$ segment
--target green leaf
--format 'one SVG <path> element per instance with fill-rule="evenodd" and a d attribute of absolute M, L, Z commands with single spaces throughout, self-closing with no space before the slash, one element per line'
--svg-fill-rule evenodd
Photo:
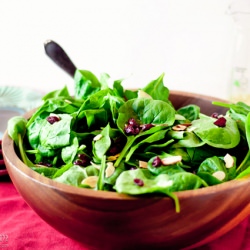
<path fill-rule="evenodd" d="M 161 130 L 159 131 L 158 131 L 150 135 L 144 139 L 141 140 L 132 147 L 130 149 L 126 156 L 126 160 L 125 160 L 126 162 L 129 161 L 130 158 L 135 151 L 141 146 L 145 144 L 149 144 L 160 140 L 164 138 L 167 131 L 168 130 Z"/>
<path fill-rule="evenodd" d="M 74 77 L 75 85 L 75 97 L 79 99 L 85 99 L 90 95 L 96 92 L 101 89 L 101 84 L 97 78 L 92 72 L 85 70 L 76 70 Z"/>
<path fill-rule="evenodd" d="M 157 79 L 152 81 L 143 88 L 143 92 L 144 91 L 150 95 L 153 99 L 157 100 L 168 101 L 169 95 L 169 90 L 168 88 L 164 86 L 163 80 L 164 76 L 164 73 L 163 72 Z"/>
<path fill-rule="evenodd" d="M 97 183 L 97 190 L 104 190 L 104 177 L 106 166 L 106 156 L 104 155 L 101 160 L 101 165 L 100 169 L 99 176 Z"/>
<path fill-rule="evenodd" d="M 175 112 L 174 108 L 167 103 L 159 100 L 154 100 L 147 98 L 137 98 L 128 101 L 122 105 L 119 109 L 119 113 L 117 123 L 118 127 L 123 131 L 126 124 L 130 118 L 134 118 L 139 124 L 148 124 L 163 125 L 170 126 L 174 123 L 175 119 Z"/>
<path fill-rule="evenodd" d="M 188 120 L 191 121 L 195 120 L 199 118 L 200 111 L 200 107 L 196 105 L 192 104 L 182 107 L 181 108 L 177 110 L 177 113 L 183 116 Z"/>
<path fill-rule="evenodd" d="M 70 115 L 66 114 L 61 114 L 59 115 L 60 119 L 59 121 L 52 124 L 51 125 L 48 121 L 42 128 L 40 131 L 40 141 L 41 145 L 48 148 L 55 149 L 65 146 L 69 146 L 70 142 L 71 122 L 72 118 Z"/>
<path fill-rule="evenodd" d="M 110 128 L 109 124 L 101 131 L 100 136 L 101 134 L 101 138 L 96 141 L 93 141 L 93 153 L 95 160 L 95 162 L 101 162 L 102 159 L 110 147 L 111 145 L 110 133 L 111 128 Z"/>
<path fill-rule="evenodd" d="M 22 139 L 23 138 L 26 132 L 26 127 L 27 121 L 24 117 L 20 116 L 14 116 L 8 120 L 7 126 L 8 134 L 14 141 L 17 146 L 18 144 L 19 138 L 19 134 L 20 135 Z"/>
<path fill-rule="evenodd" d="M 59 176 L 53 179 L 55 180 L 55 181 L 66 184 L 79 187 L 81 183 L 85 176 L 84 169 L 76 165 L 73 165 Z"/>
<path fill-rule="evenodd" d="M 192 122 L 192 126 L 188 128 L 195 133 L 201 140 L 211 146 L 218 148 L 222 148 L 227 149 L 235 147 L 239 144 L 240 140 L 240 133 L 237 126 L 236 122 L 231 118 L 227 116 L 226 119 L 226 126 L 224 127 L 219 127 L 213 123 L 217 120 L 216 119 L 211 117 L 205 116 L 204 116 L 199 119 Z"/>
<path fill-rule="evenodd" d="M 62 160 L 67 164 L 68 163 L 73 162 L 78 151 L 79 144 L 78 141 L 77 137 L 73 137 L 75 138 L 71 139 L 70 145 L 62 148 L 61 155 Z"/>
<path fill-rule="evenodd" d="M 70 97 L 70 96 L 67 86 L 65 86 L 61 89 L 52 91 L 43 96 L 42 100 L 44 100 L 44 101 L 48 99 L 55 98 L 63 96 L 64 97 Z"/>

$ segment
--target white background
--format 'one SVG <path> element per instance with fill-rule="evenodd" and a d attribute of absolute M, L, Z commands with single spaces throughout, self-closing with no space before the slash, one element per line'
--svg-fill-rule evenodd
<path fill-rule="evenodd" d="M 0 86 L 9 85 L 19 85 L 45 91 L 53 90 L 66 85 L 73 91 L 73 80 L 47 57 L 44 51 L 43 44 L 47 39 L 52 39 L 61 44 L 78 68 L 90 70 L 98 76 L 102 72 L 106 72 L 114 79 L 127 78 L 124 84 L 128 88 L 142 87 L 149 82 L 165 72 L 164 82 L 170 89 L 181 90 L 226 98 L 228 97 L 228 89 L 231 66 L 231 59 L 235 33 L 233 19 L 226 13 L 231 0 L 127 0 L 123 1 L 115 0 L 72 0 L 68 1 L 58 0 L 45 0 L 41 1 L 23 0 L 0 0 Z"/>

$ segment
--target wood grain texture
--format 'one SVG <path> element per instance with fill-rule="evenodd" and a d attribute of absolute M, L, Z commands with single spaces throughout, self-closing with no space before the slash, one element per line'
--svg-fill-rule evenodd
<path fill-rule="evenodd" d="M 197 247 L 226 233 L 243 220 L 250 214 L 250 178 L 235 180 L 222 184 L 197 190 L 177 192 L 181 208 L 181 213 L 176 213 L 173 201 L 167 197 L 134 197 L 111 192 L 99 191 L 78 188 L 55 182 L 33 171 L 23 164 L 16 154 L 12 141 L 5 132 L 3 140 L 3 154 L 8 171 L 15 186 L 24 199 L 37 214 L 50 225 L 62 233 L 80 242 L 90 249 L 173 249 L 188 248 L 192 245 Z M 214 98 L 176 91 L 171 93 L 170 99 L 176 107 L 192 103 L 198 104 L 203 112 L 209 114 L 214 112 L 225 113 L 224 109 L 211 107 L 211 102 Z"/>

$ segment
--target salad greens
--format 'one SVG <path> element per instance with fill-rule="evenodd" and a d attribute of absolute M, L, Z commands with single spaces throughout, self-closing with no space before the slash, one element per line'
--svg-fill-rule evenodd
<path fill-rule="evenodd" d="M 228 111 L 224 114 L 216 114 L 206 115 L 200 112 L 200 107 L 192 104 L 176 109 L 169 100 L 169 91 L 163 82 L 164 73 L 140 90 L 124 90 L 121 79 L 114 81 L 113 86 L 109 87 L 109 76 L 104 74 L 98 79 L 91 71 L 77 70 L 75 74 L 75 98 L 71 97 L 67 87 L 49 93 L 43 97 L 43 103 L 28 120 L 21 117 L 14 117 L 8 121 L 8 132 L 18 148 L 23 162 L 38 173 L 59 182 L 82 188 L 111 191 L 133 195 L 167 195 L 173 199 L 177 212 L 181 209 L 175 192 L 185 190 L 191 190 L 218 184 L 250 175 L 250 107 L 243 103 L 232 104 L 228 103 L 214 102 L 214 105 L 226 107 Z"/>

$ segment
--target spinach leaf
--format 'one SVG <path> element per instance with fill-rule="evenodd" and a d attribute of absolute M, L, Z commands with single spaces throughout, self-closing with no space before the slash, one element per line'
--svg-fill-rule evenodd
<path fill-rule="evenodd" d="M 144 139 L 140 140 L 137 144 L 136 142 L 135 145 L 131 147 L 128 153 L 127 153 L 125 161 L 127 162 L 135 151 L 141 146 L 145 144 L 150 144 L 150 143 L 158 141 L 164 138 L 167 131 L 168 130 L 159 130 L 161 131 L 156 131 L 155 133 L 150 135 Z"/>
<path fill-rule="evenodd" d="M 114 93 L 115 95 L 120 97 L 123 98 L 124 98 L 124 89 L 122 85 L 122 80 L 116 80 L 115 82 L 114 80 L 113 87 Z"/>
<path fill-rule="evenodd" d="M 178 109 L 177 112 L 179 114 L 183 116 L 188 120 L 191 121 L 195 120 L 199 118 L 200 111 L 200 107 L 196 105 L 192 104 L 188 105 L 187 105 Z"/>
<path fill-rule="evenodd" d="M 109 125 L 109 124 L 101 131 L 100 135 L 100 139 L 96 140 L 93 141 L 93 151 L 94 159 L 96 163 L 100 163 L 102 159 L 107 152 L 111 145 L 111 141 L 110 137 L 111 129 Z"/>
<path fill-rule="evenodd" d="M 70 144 L 70 140 L 71 124 L 72 118 L 70 115 L 66 114 L 61 114 L 59 115 L 60 119 L 59 121 L 52 124 L 48 122 L 41 128 L 40 133 L 40 140 L 41 146 L 45 146 L 44 147 L 53 149 L 60 148 L 64 146 L 68 146 Z"/>
<path fill-rule="evenodd" d="M 195 133 L 187 131 L 176 131 L 170 130 L 167 135 L 169 137 L 173 139 L 174 139 L 178 140 L 170 146 L 173 148 L 177 148 L 182 147 L 190 148 L 203 146 L 206 143 L 200 139 Z"/>
<path fill-rule="evenodd" d="M 20 134 L 21 138 L 24 138 L 26 131 L 26 127 L 27 121 L 24 117 L 20 116 L 16 116 L 9 119 L 7 125 L 8 133 L 9 135 L 15 143 L 17 146 L 18 144 L 19 140 L 19 136 Z"/>
<path fill-rule="evenodd" d="M 104 190 L 104 179 L 105 175 L 104 177 L 106 166 L 106 157 L 104 154 L 101 160 L 101 165 L 98 179 L 97 184 L 97 190 Z"/>
<path fill-rule="evenodd" d="M 250 166 L 250 113 L 248 113 L 247 116 L 245 125 L 246 135 L 247 142 L 248 146 L 248 151 L 244 159 L 241 163 L 237 169 L 237 174 L 241 173 L 243 171 Z"/>
<path fill-rule="evenodd" d="M 130 118 L 134 118 L 140 124 L 146 124 L 163 125 L 170 126 L 174 123 L 175 119 L 175 111 L 173 107 L 167 103 L 159 100 L 154 100 L 147 98 L 137 98 L 128 101 L 121 106 L 118 111 L 119 112 L 118 117 L 117 124 L 121 131 L 124 131 L 125 124 L 127 123 Z"/>
<path fill-rule="evenodd" d="M 164 86 L 163 80 L 164 76 L 164 73 L 157 78 L 157 79 L 152 81 L 143 88 L 142 90 L 149 94 L 153 99 L 157 100 L 161 100 L 167 102 L 168 102 L 169 94 L 169 90 L 168 88 Z"/>
<path fill-rule="evenodd" d="M 105 109 L 86 109 L 88 110 L 83 110 L 78 116 L 78 124 L 81 123 L 82 130 L 88 131 L 89 130 L 99 129 L 100 127 L 105 126 L 108 122 L 108 117 L 107 113 Z"/>
<path fill-rule="evenodd" d="M 124 96 L 125 100 L 130 100 L 138 97 L 138 91 L 129 90 L 125 90 L 124 92 Z"/>
<path fill-rule="evenodd" d="M 205 181 L 198 176 L 192 173 L 186 172 L 178 172 L 174 174 L 169 176 L 169 179 L 172 180 L 173 184 L 173 185 L 169 187 L 169 191 L 171 192 L 175 192 L 187 190 L 193 190 L 197 189 L 201 187 L 207 187 L 208 185 Z"/>
<path fill-rule="evenodd" d="M 79 145 L 77 137 L 72 137 L 74 138 L 70 139 L 70 145 L 62 148 L 61 155 L 62 160 L 63 160 L 65 164 L 70 163 L 74 161 L 75 157 L 76 156 L 78 151 Z"/>
<path fill-rule="evenodd" d="M 28 157 L 26 153 L 26 149 L 24 145 L 24 136 L 25 136 L 27 120 L 23 117 L 19 116 L 15 116 L 15 117 L 10 118 L 7 124 L 7 128 L 8 132 L 9 135 L 18 147 L 19 149 L 22 160 L 26 165 L 30 167 L 34 167 L 34 165 L 30 159 Z"/>
<path fill-rule="evenodd" d="M 40 174 L 46 177 L 51 178 L 52 178 L 55 173 L 56 173 L 58 169 L 57 168 L 49 167 L 32 167 L 31 169 Z"/>
<path fill-rule="evenodd" d="M 227 169 L 226 169 L 224 161 L 220 158 L 216 156 L 214 156 L 209 158 L 208 158 L 202 162 L 199 168 L 198 167 L 197 175 L 207 179 L 205 179 L 209 185 L 212 185 L 227 181 L 229 178 Z M 209 175 L 209 177 L 206 177 L 206 175 Z M 218 176 L 217 174 L 219 174 L 219 178 Z M 216 180 L 213 179 L 216 178 Z"/>
<path fill-rule="evenodd" d="M 79 187 L 81 183 L 85 176 L 84 169 L 77 165 L 73 165 L 59 176 L 53 179 L 55 180 L 55 181 L 66 184 Z"/>
<path fill-rule="evenodd" d="M 235 147 L 239 144 L 240 140 L 240 135 L 236 122 L 231 118 L 227 116 L 226 119 L 226 126 L 224 127 L 220 127 L 214 124 L 215 120 L 217 119 L 211 117 L 205 116 L 204 116 L 199 119 L 192 122 L 192 126 L 190 126 L 190 130 L 192 130 L 201 140 L 209 145 L 214 147 L 217 148 L 222 148 L 227 149 Z"/>
<path fill-rule="evenodd" d="M 48 99 L 39 107 L 28 121 L 27 125 L 27 129 L 39 116 L 43 118 L 51 113 L 66 113 L 71 114 L 72 118 L 73 117 L 77 116 L 74 114 L 79 108 L 82 104 L 76 101 L 67 100 L 71 98 L 64 99 L 66 98 L 64 97 L 57 97 L 59 98 L 54 98 Z"/>
<path fill-rule="evenodd" d="M 63 96 L 64 97 L 70 97 L 70 96 L 67 86 L 65 86 L 61 89 L 52 91 L 43 96 L 42 100 L 44 100 L 44 101 L 48 99 L 55 98 Z"/>
<path fill-rule="evenodd" d="M 153 164 L 155 160 L 156 157 L 158 157 L 162 160 L 163 158 L 167 158 L 173 156 L 165 153 L 164 154 L 158 155 L 152 158 L 148 161 L 148 169 L 151 173 L 155 175 L 164 174 L 172 175 L 179 172 L 185 172 L 185 170 L 181 168 L 182 164 L 183 163 L 179 162 L 174 164 L 168 165 L 166 165 L 166 166 L 162 164 L 161 166 L 154 166 Z"/>
<path fill-rule="evenodd" d="M 74 77 L 75 85 L 75 97 L 79 99 L 85 99 L 90 95 L 96 92 L 101 89 L 101 84 L 97 78 L 92 72 L 85 70 L 76 70 Z"/>
<path fill-rule="evenodd" d="M 156 176 L 151 175 L 148 171 L 148 170 L 137 169 L 135 170 L 128 170 L 121 173 L 120 175 L 117 179 L 114 188 L 118 193 L 124 193 L 132 195 L 138 195 L 154 193 L 162 193 L 167 195 L 173 199 L 175 203 L 176 212 L 180 212 L 180 207 L 178 199 L 174 194 L 170 191 L 169 190 L 173 184 L 173 183 L 172 179 L 171 181 L 168 175 L 164 174 Z M 139 180 L 144 185 L 137 185 L 134 180 Z"/>

